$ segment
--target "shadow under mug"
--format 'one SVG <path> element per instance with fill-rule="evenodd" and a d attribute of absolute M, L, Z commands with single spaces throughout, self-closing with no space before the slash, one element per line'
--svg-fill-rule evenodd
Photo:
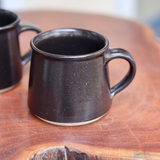
<path fill-rule="evenodd" d="M 0 93 L 7 91 L 13 88 L 17 85 L 20 80 L 22 76 L 22 66 L 26 64 L 31 58 L 31 50 L 23 56 L 20 56 L 19 40 L 18 39 L 19 34 L 24 31 L 31 30 L 36 31 L 38 34 L 40 31 L 37 27 L 32 24 L 26 22 L 24 23 L 20 23 L 20 19 L 18 15 L 10 11 L 0 9 Z"/>
<path fill-rule="evenodd" d="M 114 48 L 110 49 L 108 40 L 103 35 L 89 30 L 67 28 L 65 29 L 57 29 L 41 33 L 35 36 L 31 41 L 32 54 L 29 85 L 28 104 L 31 112 L 42 120 L 56 125 L 73 126 L 87 124 L 95 121 L 105 115 L 110 108 L 112 99 L 115 95 L 130 84 L 134 77 L 136 72 L 136 65 L 131 55 L 125 49 Z M 129 70 L 125 77 L 117 84 L 111 88 L 109 84 L 108 66 L 108 62 L 116 58 L 122 58 L 129 62 Z"/>

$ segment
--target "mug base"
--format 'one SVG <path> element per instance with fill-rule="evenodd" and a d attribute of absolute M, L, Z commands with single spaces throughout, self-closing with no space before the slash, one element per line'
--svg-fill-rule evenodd
<path fill-rule="evenodd" d="M 64 123 L 51 121 L 44 119 L 34 114 L 35 116 L 41 120 L 50 124 L 61 126 L 79 126 L 89 124 L 94 122 L 98 120 L 107 114 L 108 112 L 105 113 L 105 114 L 95 119 L 87 121 L 82 122 L 70 123 Z"/>
<path fill-rule="evenodd" d="M 0 93 L 3 93 L 8 91 L 16 87 L 19 83 L 19 82 L 15 84 L 14 85 L 7 88 L 1 89 L 0 88 Z"/>

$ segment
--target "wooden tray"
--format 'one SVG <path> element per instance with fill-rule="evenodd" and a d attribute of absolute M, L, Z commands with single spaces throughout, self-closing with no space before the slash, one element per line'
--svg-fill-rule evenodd
<path fill-rule="evenodd" d="M 118 159 L 160 159 L 160 73 L 160 44 L 155 39 L 153 32 L 147 27 L 138 23 L 121 19 L 111 17 L 71 13 L 55 12 L 38 12 L 30 12 L 18 13 L 23 21 L 29 21 L 35 23 L 44 31 L 59 28 L 71 27 L 89 29 L 100 33 L 108 37 L 110 43 L 110 47 L 116 47 L 123 48 L 129 51 L 133 56 L 137 65 L 137 73 L 133 82 L 123 91 L 114 97 L 111 109 L 105 117 L 98 121 L 88 125 L 76 127 L 61 127 L 45 123 L 32 115 L 29 110 L 27 104 L 29 70 L 30 64 L 28 63 L 24 68 L 23 78 L 18 86 L 14 89 L 0 95 L 0 159 L 11 160 L 24 160 L 29 158 L 41 149 L 54 146 L 65 146 L 87 153 L 114 160 Z M 114 60 L 110 62 L 110 77 L 111 85 L 113 85 L 119 81 L 126 73 L 128 69 L 128 64 L 123 60 Z M 21 49 L 25 53 L 29 48 L 29 41 L 36 33 L 27 32 L 20 35 Z"/>

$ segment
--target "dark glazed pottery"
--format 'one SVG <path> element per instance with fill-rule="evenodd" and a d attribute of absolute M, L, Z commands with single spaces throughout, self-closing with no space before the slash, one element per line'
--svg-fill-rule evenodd
<path fill-rule="evenodd" d="M 36 27 L 35 26 L 28 23 L 20 23 L 20 18 L 14 13 L 6 10 L 0 9 L 0 93 L 7 91 L 15 87 L 20 80 L 22 76 L 22 66 L 26 64 L 31 58 L 31 49 L 28 53 L 21 57 L 20 54 L 19 44 L 18 37 L 21 32 L 28 30 L 32 30 L 37 32 L 38 33 L 41 31 Z"/>
<path fill-rule="evenodd" d="M 112 97 L 130 84 L 134 77 L 136 72 L 136 65 L 131 55 L 125 50 L 116 48 L 110 49 L 108 40 L 103 36 L 95 32 L 81 29 L 65 29 L 58 29 L 41 33 L 34 37 L 31 41 L 31 47 L 33 51 L 31 63 L 29 87 L 28 104 L 32 113 L 42 120 L 58 125 L 72 126 L 86 124 L 97 120 L 107 113 L 111 106 Z M 111 88 L 109 84 L 108 65 L 107 65 L 109 61 L 116 58 L 121 58 L 126 60 L 129 62 L 130 68 L 126 76 L 118 84 Z"/>

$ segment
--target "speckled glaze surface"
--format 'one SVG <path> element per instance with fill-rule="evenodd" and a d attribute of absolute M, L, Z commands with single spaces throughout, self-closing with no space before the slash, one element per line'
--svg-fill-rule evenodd
<path fill-rule="evenodd" d="M 126 51 L 122 49 L 109 49 L 109 44 L 107 39 L 103 36 L 95 32 L 81 29 L 71 29 L 59 29 L 40 33 L 31 40 L 31 45 L 33 53 L 31 63 L 29 87 L 28 102 L 29 107 L 32 113 L 38 117 L 47 121 L 58 123 L 56 124 L 62 123 L 62 125 L 72 124 L 72 123 L 77 125 L 82 123 L 96 119 L 102 116 L 110 109 L 113 96 L 129 85 L 135 76 L 136 66 L 132 56 Z M 130 65 L 130 69 L 124 79 L 112 88 L 110 88 L 109 82 L 108 67 L 107 63 L 114 58 L 122 58 L 128 61 Z M 95 44 L 91 43 L 94 39 Z"/>
<path fill-rule="evenodd" d="M 22 66 L 28 62 L 31 58 L 31 51 L 28 52 L 25 56 L 21 57 L 20 54 L 18 35 L 22 32 L 26 30 L 31 30 L 35 31 L 39 33 L 40 31 L 39 29 L 34 26 L 30 24 L 24 23 L 20 23 L 20 18 L 14 13 L 6 10 L 0 9 L 0 49 L 0 93 L 7 91 L 12 88 L 16 86 L 16 85 L 20 80 L 22 76 Z"/>

